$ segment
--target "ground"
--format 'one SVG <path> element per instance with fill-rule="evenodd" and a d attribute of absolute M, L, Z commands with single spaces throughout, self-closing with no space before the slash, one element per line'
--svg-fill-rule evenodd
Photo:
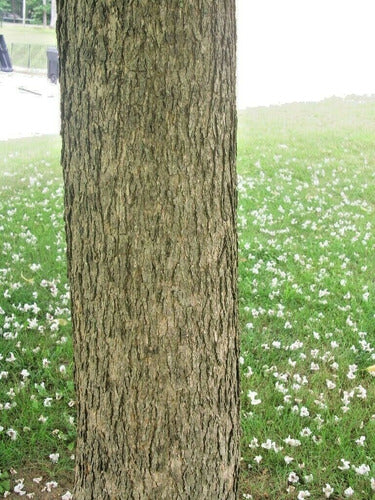
<path fill-rule="evenodd" d="M 69 494 L 72 490 L 73 477 L 63 476 L 60 477 L 58 482 L 55 482 L 50 479 L 49 473 L 43 472 L 31 465 L 22 471 L 12 469 L 11 486 L 12 484 L 12 493 L 5 497 L 11 500 L 17 499 L 21 496 L 28 498 L 32 498 L 36 500 L 61 500 L 61 498 L 68 500 L 73 497 L 69 496 Z M 14 486 L 21 483 L 24 485 L 18 494 L 13 492 Z"/>
<path fill-rule="evenodd" d="M 60 129 L 59 104 L 59 85 L 50 83 L 45 74 L 41 75 L 33 75 L 13 72 L 9 73 L 0 71 L 0 141 L 2 140 L 39 135 L 52 134 L 58 134 Z"/>
<path fill-rule="evenodd" d="M 60 129 L 59 104 L 59 85 L 50 83 L 45 74 L 41 75 L 33 75 L 15 72 L 8 73 L 0 71 L 0 141 L 22 137 L 28 137 L 49 134 L 58 134 Z M 12 470 L 11 483 L 13 487 L 21 481 L 25 487 L 21 489 L 26 493 L 25 498 L 32 498 L 40 500 L 50 500 L 61 499 L 67 492 L 72 490 L 72 477 L 60 477 L 56 487 L 47 471 L 42 471 L 37 467 L 31 465 L 22 470 Z M 19 498 L 19 494 L 12 493 L 6 498 L 11 499 Z M 35 482 L 34 479 L 38 480 L 40 477 L 40 482 Z M 69 494 L 62 498 L 69 498 Z"/>

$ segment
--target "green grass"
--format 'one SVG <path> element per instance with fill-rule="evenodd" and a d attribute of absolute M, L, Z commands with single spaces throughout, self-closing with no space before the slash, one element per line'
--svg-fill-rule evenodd
<path fill-rule="evenodd" d="M 0 34 L 4 35 L 6 42 L 9 47 L 11 43 L 18 44 L 31 44 L 49 46 L 56 46 L 56 33 L 53 28 L 29 25 L 23 26 L 18 24 L 8 23 L 3 23 L 2 28 L 0 25 Z"/>
<path fill-rule="evenodd" d="M 23 26 L 18 24 L 4 23 L 0 30 L 0 34 L 4 35 L 10 57 L 13 67 L 17 67 L 34 70 L 47 69 L 47 55 L 46 53 L 47 47 L 54 47 L 57 45 L 55 29 L 49 28 L 45 28 L 41 26 L 35 26 L 29 25 Z"/>
<path fill-rule="evenodd" d="M 67 471 L 71 470 L 75 436 L 74 417 L 74 390 L 72 380 L 72 355 L 69 298 L 66 281 L 66 270 L 62 216 L 63 207 L 61 174 L 59 164 L 60 139 L 53 137 L 46 137 L 0 142 L 0 175 L 3 180 L 0 199 L 0 287 L 1 291 L 0 308 L 0 406 L 0 424 L 3 429 L 0 433 L 0 469 L 21 468 L 23 473 L 31 468 L 36 471 L 33 477 L 41 476 L 51 479 L 64 477 Z M 58 463 L 53 464 L 48 455 L 59 453 Z"/>
<path fill-rule="evenodd" d="M 266 499 L 328 498 L 327 482 L 334 491 L 329 497 L 337 500 L 347 498 L 353 488 L 352 499 L 363 500 L 373 498 L 371 478 L 375 477 L 375 381 L 365 369 L 375 363 L 374 343 L 375 247 L 374 233 L 375 189 L 375 100 L 354 98 L 345 100 L 332 99 L 316 104 L 297 104 L 249 110 L 240 113 L 238 140 L 239 202 L 239 268 L 242 394 L 242 427 L 241 498 Z M 72 382 L 72 356 L 64 248 L 62 183 L 59 162 L 59 139 L 43 138 L 0 142 L 0 174 L 3 181 L 0 188 L 0 354 L 0 405 L 0 469 L 7 473 L 12 466 L 19 471 L 15 477 L 26 477 L 25 490 L 32 491 L 32 477 L 42 475 L 44 484 L 53 478 L 68 489 L 74 462 L 71 457 L 74 444 L 74 395 Z M 60 455 L 56 464 L 51 461 L 50 454 Z M 8 486 L 6 477 L 0 477 L 0 485 Z M 340 469 L 343 460 L 349 462 L 348 468 Z"/>
<path fill-rule="evenodd" d="M 296 498 L 300 491 L 308 490 L 312 498 L 325 498 L 322 488 L 328 483 L 335 490 L 330 498 L 345 498 L 344 491 L 351 486 L 355 492 L 352 498 L 363 499 L 372 498 L 370 478 L 374 476 L 375 381 L 364 369 L 374 363 L 374 255 L 375 100 L 332 99 L 316 104 L 299 104 L 250 110 L 240 114 L 238 165 L 240 190 L 239 211 L 240 255 L 240 303 L 242 327 L 242 387 L 243 467 L 242 492 L 257 498 Z M 363 476 L 354 470 L 362 464 L 369 465 L 371 472 Z M 299 475 L 299 482 L 288 484 L 288 477 L 292 471 Z M 295 448 L 284 441 L 289 436 L 302 442 Z M 348 470 L 340 470 L 341 459 L 351 462 Z M 275 443 L 276 450 L 263 447 L 268 439 Z M 364 447 L 355 442 L 365 435 Z M 349 394 L 348 403 L 344 403 L 345 391 Z M 248 396 L 250 390 L 258 394 L 252 398 Z M 259 404 L 251 404 L 253 398 L 261 400 Z M 285 455 L 294 459 L 285 464 Z M 304 477 L 311 475 L 313 479 L 308 483 Z"/>

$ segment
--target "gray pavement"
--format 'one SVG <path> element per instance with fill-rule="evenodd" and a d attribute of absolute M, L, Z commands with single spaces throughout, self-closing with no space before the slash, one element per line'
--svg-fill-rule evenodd
<path fill-rule="evenodd" d="M 0 141 L 9 139 L 49 134 L 58 134 L 60 130 L 59 85 L 50 83 L 46 75 L 33 75 L 16 72 L 9 73 L 0 71 Z"/>

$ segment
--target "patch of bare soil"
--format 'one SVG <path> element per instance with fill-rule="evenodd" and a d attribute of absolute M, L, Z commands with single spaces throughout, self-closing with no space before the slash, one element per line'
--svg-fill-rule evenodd
<path fill-rule="evenodd" d="M 51 479 L 51 475 L 44 470 L 42 471 L 31 464 L 17 470 L 11 469 L 11 488 L 10 493 L 2 496 L 10 500 L 19 499 L 21 495 L 24 498 L 32 498 L 35 500 L 68 500 L 73 497 L 66 492 L 72 492 L 73 488 L 74 472 L 60 472 L 55 480 Z"/>

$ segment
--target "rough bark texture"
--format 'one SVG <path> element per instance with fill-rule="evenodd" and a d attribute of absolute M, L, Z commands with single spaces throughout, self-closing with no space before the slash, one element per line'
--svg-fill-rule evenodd
<path fill-rule="evenodd" d="M 78 405 L 78 438 L 76 456 L 75 500 L 156 499 L 236 499 L 239 452 L 239 391 L 238 384 L 236 192 L 235 157 L 236 123 L 235 100 L 235 0 L 58 0 L 58 36 L 61 68 L 63 163 L 65 190 L 65 213 L 75 349 L 75 377 Z"/>

